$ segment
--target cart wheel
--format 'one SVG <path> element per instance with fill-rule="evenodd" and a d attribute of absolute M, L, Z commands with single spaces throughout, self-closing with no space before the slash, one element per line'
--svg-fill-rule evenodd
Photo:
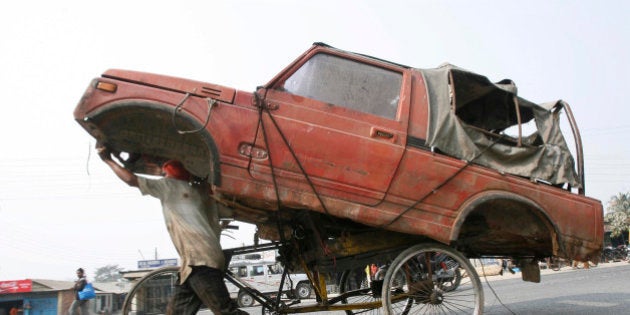
<path fill-rule="evenodd" d="M 400 253 L 387 270 L 382 291 L 384 312 L 389 315 L 406 314 L 483 314 L 483 291 L 479 277 L 467 258 L 457 251 L 449 247 L 439 244 L 426 243 L 414 246 Z M 454 276 L 459 276 L 459 283 L 453 288 L 452 284 Z M 444 290 L 450 285 L 449 290 Z"/>
<path fill-rule="evenodd" d="M 339 284 L 340 294 L 345 296 L 341 302 L 345 304 L 364 304 L 368 308 L 362 309 L 345 310 L 346 314 L 350 315 L 359 314 L 380 314 L 382 305 L 381 298 L 382 285 L 384 276 L 386 269 L 383 268 L 376 273 L 374 281 L 369 281 L 364 266 L 353 269 L 344 271 L 341 276 Z"/>
<path fill-rule="evenodd" d="M 139 280 L 130 291 L 125 298 L 122 309 L 122 315 L 135 314 L 163 314 L 165 313 L 178 279 L 178 267 L 166 267 L 150 272 Z"/>
<path fill-rule="evenodd" d="M 250 307 L 254 305 L 255 301 L 253 297 L 248 293 L 245 291 L 240 291 L 238 294 L 237 303 L 240 308 L 245 307 Z"/>

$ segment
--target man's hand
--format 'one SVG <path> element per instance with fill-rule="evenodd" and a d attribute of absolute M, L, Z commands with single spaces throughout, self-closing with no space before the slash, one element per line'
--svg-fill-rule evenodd
<path fill-rule="evenodd" d="M 112 160 L 111 153 L 110 149 L 101 143 L 97 143 L 96 145 L 96 149 L 99 156 L 103 161 Z"/>
<path fill-rule="evenodd" d="M 138 187 L 138 179 L 136 175 L 122 166 L 117 163 L 112 157 L 112 153 L 110 149 L 101 143 L 96 143 L 96 149 L 98 154 L 104 162 L 104 163 L 108 165 L 121 180 L 129 185 L 134 187 Z"/>

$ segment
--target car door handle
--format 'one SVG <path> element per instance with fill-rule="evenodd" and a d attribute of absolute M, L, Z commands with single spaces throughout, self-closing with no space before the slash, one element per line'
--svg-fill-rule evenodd
<path fill-rule="evenodd" d="M 375 127 L 372 127 L 370 131 L 370 136 L 374 138 L 381 138 L 390 140 L 394 141 L 395 139 L 395 134 L 389 131 L 387 131 L 383 129 Z"/>

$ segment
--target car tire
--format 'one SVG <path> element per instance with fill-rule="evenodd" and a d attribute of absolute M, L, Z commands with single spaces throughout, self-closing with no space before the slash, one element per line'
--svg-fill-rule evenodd
<path fill-rule="evenodd" d="M 306 299 L 310 297 L 311 293 L 311 287 L 309 283 L 305 282 L 302 282 L 298 283 L 295 289 L 295 294 L 298 298 L 302 299 Z"/>
<path fill-rule="evenodd" d="M 248 293 L 244 291 L 240 291 L 238 295 L 237 301 L 237 305 L 240 307 L 250 307 L 254 305 L 255 301 L 253 297 Z"/>

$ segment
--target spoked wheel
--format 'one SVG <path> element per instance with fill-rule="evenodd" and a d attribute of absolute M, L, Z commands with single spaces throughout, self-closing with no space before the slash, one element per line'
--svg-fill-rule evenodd
<path fill-rule="evenodd" d="M 439 244 L 426 243 L 414 246 L 400 253 L 388 269 L 385 276 L 382 294 L 384 311 L 387 315 L 402 314 L 483 314 L 483 291 L 479 277 L 467 258 L 457 251 L 449 247 Z"/>
<path fill-rule="evenodd" d="M 124 301 L 122 311 L 122 315 L 135 314 L 165 314 L 167 309 L 168 304 L 174 292 L 174 288 L 177 283 L 179 267 L 166 267 L 155 270 L 149 273 L 139 280 L 127 295 Z"/>
<path fill-rule="evenodd" d="M 382 308 L 381 295 L 384 277 L 386 269 L 379 270 L 375 275 L 374 280 L 370 280 L 364 268 L 360 267 L 355 269 L 344 271 L 341 277 L 339 285 L 341 294 L 346 296 L 341 302 L 345 304 L 363 304 L 366 308 L 362 309 L 346 310 L 347 315 L 360 314 L 364 314 L 369 315 L 382 313 Z"/>

